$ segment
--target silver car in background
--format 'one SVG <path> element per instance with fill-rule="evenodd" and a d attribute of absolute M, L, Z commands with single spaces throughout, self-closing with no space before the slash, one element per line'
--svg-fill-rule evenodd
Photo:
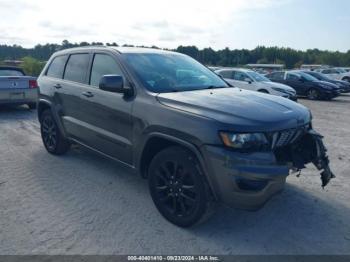
<path fill-rule="evenodd" d="M 326 69 L 319 69 L 314 71 L 327 75 L 327 77 L 328 77 L 335 80 L 340 80 L 350 82 L 350 72 L 349 72 L 342 68 L 330 68 Z"/>
<path fill-rule="evenodd" d="M 233 68 L 225 68 L 214 71 L 227 81 L 227 82 L 236 87 L 243 89 L 265 93 L 273 95 L 280 96 L 287 98 L 294 101 L 297 101 L 297 97 L 296 92 L 293 88 L 283 84 L 273 82 L 269 79 L 262 75 L 254 71 L 249 69 Z"/>
<path fill-rule="evenodd" d="M 35 109 L 37 101 L 38 93 L 38 85 L 35 77 L 26 76 L 23 70 L 16 67 L 0 66 L 0 105 L 6 104 L 17 105 L 27 104 L 30 109 Z"/>

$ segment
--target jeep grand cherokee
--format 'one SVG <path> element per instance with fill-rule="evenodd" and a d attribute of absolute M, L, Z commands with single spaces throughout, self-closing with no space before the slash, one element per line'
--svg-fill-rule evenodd
<path fill-rule="evenodd" d="M 86 47 L 59 51 L 52 56 L 38 79 L 39 91 L 38 115 L 41 125 L 41 133 L 44 145 L 49 153 L 58 155 L 65 153 L 73 142 L 89 148 L 139 172 L 141 176 L 148 179 L 150 193 L 159 212 L 172 223 L 184 227 L 192 225 L 204 218 L 213 202 L 220 202 L 229 206 L 250 209 L 259 208 L 274 194 L 282 189 L 290 170 L 301 170 L 306 163 L 313 162 L 321 172 L 322 186 L 326 185 L 333 175 L 328 166 L 328 159 L 320 135 L 313 130 L 310 111 L 302 105 L 281 97 L 238 89 L 229 85 L 217 75 L 195 60 L 183 54 L 161 50 L 134 48 Z"/>

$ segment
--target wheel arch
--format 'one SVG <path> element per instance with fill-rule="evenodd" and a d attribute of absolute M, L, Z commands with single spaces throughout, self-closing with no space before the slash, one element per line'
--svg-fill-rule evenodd
<path fill-rule="evenodd" d="M 139 158 L 137 165 L 140 174 L 143 178 L 147 178 L 148 174 L 147 173 L 147 168 L 149 164 L 155 155 L 162 150 L 168 147 L 173 146 L 180 146 L 185 148 L 194 154 L 198 160 L 201 167 L 201 170 L 212 194 L 215 199 L 218 199 L 217 194 L 216 194 L 211 180 L 203 157 L 199 150 L 196 146 L 189 142 L 173 136 L 165 134 L 159 133 L 152 133 L 148 138 L 144 146 Z"/>
<path fill-rule="evenodd" d="M 260 92 L 270 94 L 270 93 L 267 89 L 263 88 L 261 88 L 256 91 Z"/>
<path fill-rule="evenodd" d="M 64 137 L 66 137 L 66 133 L 62 123 L 57 112 L 56 110 L 55 112 L 54 105 L 48 100 L 44 99 L 40 99 L 39 98 L 37 111 L 39 123 L 41 120 L 41 115 L 44 111 L 49 109 L 51 112 L 61 133 Z"/>
<path fill-rule="evenodd" d="M 49 109 L 51 110 L 51 102 L 50 102 L 46 100 L 40 99 L 38 102 L 38 107 L 37 111 L 38 117 L 39 122 L 40 122 L 42 113 L 46 110 Z"/>

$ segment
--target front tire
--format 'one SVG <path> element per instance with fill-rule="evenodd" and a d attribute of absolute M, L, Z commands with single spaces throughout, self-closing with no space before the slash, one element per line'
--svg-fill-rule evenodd
<path fill-rule="evenodd" d="M 169 221 L 174 224 L 181 227 L 189 227 L 201 221 L 209 210 L 208 207 L 209 202 L 207 197 L 209 196 L 205 180 L 200 170 L 199 164 L 195 156 L 187 150 L 178 146 L 172 146 L 161 151 L 153 158 L 149 167 L 148 178 L 150 192 L 155 205 L 160 213 Z"/>
<path fill-rule="evenodd" d="M 320 98 L 320 96 L 319 91 L 313 88 L 309 90 L 307 94 L 308 99 L 312 100 L 316 100 Z"/>
<path fill-rule="evenodd" d="M 54 118 L 50 110 L 48 109 L 43 112 L 40 117 L 41 131 L 42 140 L 45 147 L 48 152 L 55 155 L 61 155 L 65 153 L 69 150 L 70 146 L 70 144 L 68 140 L 64 138 L 64 137 L 60 131 Z"/>
<path fill-rule="evenodd" d="M 350 78 L 348 77 L 346 77 L 341 80 L 346 81 L 350 83 Z"/>

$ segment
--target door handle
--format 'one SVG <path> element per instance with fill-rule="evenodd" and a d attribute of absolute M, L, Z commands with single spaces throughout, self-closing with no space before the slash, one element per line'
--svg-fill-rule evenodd
<path fill-rule="evenodd" d="M 94 96 L 93 93 L 89 92 L 83 92 L 82 95 L 84 95 L 84 96 L 89 98 Z"/>
<path fill-rule="evenodd" d="M 63 87 L 59 84 L 55 84 L 54 87 L 57 89 L 59 89 Z"/>

